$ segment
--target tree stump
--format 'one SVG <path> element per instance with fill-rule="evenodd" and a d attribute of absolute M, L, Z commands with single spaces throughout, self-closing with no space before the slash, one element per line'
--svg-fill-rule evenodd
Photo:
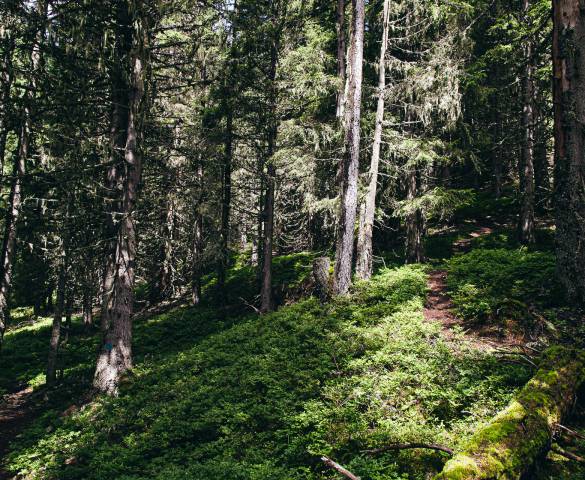
<path fill-rule="evenodd" d="M 317 257 L 313 263 L 313 274 L 315 281 L 315 292 L 322 302 L 328 301 L 331 297 L 330 290 L 329 274 L 330 268 L 330 259 L 327 257 Z"/>

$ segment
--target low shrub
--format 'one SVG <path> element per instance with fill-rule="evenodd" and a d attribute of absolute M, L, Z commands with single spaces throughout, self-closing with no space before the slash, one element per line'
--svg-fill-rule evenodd
<path fill-rule="evenodd" d="M 511 250 L 503 249 L 475 249 L 469 253 L 452 258 L 447 264 L 448 274 L 448 283 L 456 309 L 464 319 L 481 321 L 502 319 L 507 316 L 521 318 L 526 316 L 531 308 L 535 306 L 542 308 L 554 305 L 560 301 L 561 293 L 555 278 L 555 260 L 553 254 L 540 252 L 529 252 L 524 249 Z"/>
<path fill-rule="evenodd" d="M 122 387 L 119 398 L 100 398 L 68 415 L 62 415 L 63 407 L 46 412 L 16 440 L 7 462 L 11 471 L 32 479 L 121 479 L 322 480 L 333 477 L 318 458 L 325 453 L 353 470 L 364 480 L 392 480 L 421 479 L 440 468 L 444 460 L 440 453 L 423 451 L 390 452 L 373 458 L 361 450 L 397 441 L 434 441 L 456 446 L 468 433 L 502 406 L 527 377 L 527 371 L 519 365 L 502 364 L 487 354 L 471 350 L 461 342 L 446 343 L 441 337 L 439 325 L 425 320 L 422 314 L 427 276 L 421 267 L 410 266 L 384 270 L 370 281 L 357 284 L 352 295 L 322 306 L 316 299 L 305 300 L 265 316 L 250 315 L 230 324 L 215 317 L 215 310 L 205 307 L 182 309 L 140 321 L 136 326 L 136 367 Z M 85 360 L 91 366 L 93 354 Z"/>

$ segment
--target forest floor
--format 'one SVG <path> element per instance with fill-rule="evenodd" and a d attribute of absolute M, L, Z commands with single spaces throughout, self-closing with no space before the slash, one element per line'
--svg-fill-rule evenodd
<path fill-rule="evenodd" d="M 99 332 L 87 332 L 76 319 L 69 341 L 62 349 L 63 383 L 49 391 L 42 383 L 51 319 L 19 324 L 7 333 L 0 376 L 0 392 L 8 392 L 0 408 L 0 457 L 4 456 L 0 479 L 17 478 L 104 480 L 114 478 L 133 479 L 281 480 L 285 479 L 324 480 L 332 477 L 319 460 L 321 454 L 329 455 L 365 479 L 420 480 L 439 470 L 446 459 L 441 452 L 407 451 L 368 457 L 359 452 L 395 442 L 426 441 L 457 448 L 470 434 L 502 408 L 535 372 L 524 347 L 538 349 L 547 342 L 564 342 L 562 334 L 574 315 L 553 302 L 556 295 L 549 282 L 554 268 L 549 231 L 538 232 L 542 242 L 530 250 L 518 247 L 508 222 L 464 221 L 429 238 L 430 267 L 402 266 L 402 259 L 394 258 L 367 283 L 357 283 L 352 296 L 324 305 L 299 293 L 306 292 L 314 254 L 306 253 L 275 258 L 275 287 L 282 307 L 272 315 L 258 316 L 245 307 L 256 295 L 254 268 L 237 258 L 228 280 L 229 297 L 220 309 L 213 297 L 214 285 L 212 277 L 203 292 L 209 302 L 194 308 L 171 303 L 142 311 L 135 319 L 135 369 L 116 399 L 88 399 Z M 585 469 L 551 453 L 533 479 L 585 479 Z M 567 426 L 585 434 L 585 413 L 581 408 Z M 569 446 L 577 453 L 583 442 Z"/>
<path fill-rule="evenodd" d="M 36 416 L 34 407 L 32 403 L 33 388 L 29 386 L 17 388 L 17 391 L 5 394 L 0 402 L 0 480 L 6 480 L 13 477 L 3 467 L 1 462 L 15 437 L 21 433 L 27 425 L 31 423 Z"/>

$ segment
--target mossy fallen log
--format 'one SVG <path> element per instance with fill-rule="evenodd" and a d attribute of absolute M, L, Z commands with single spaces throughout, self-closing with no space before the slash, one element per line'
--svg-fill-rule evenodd
<path fill-rule="evenodd" d="M 525 386 L 503 411 L 496 416 L 485 426 L 479 429 L 456 455 L 446 463 L 443 470 L 434 480 L 480 480 L 485 479 L 518 480 L 550 446 L 556 427 L 569 412 L 574 404 L 577 391 L 585 383 L 585 352 L 557 346 L 548 349 L 543 353 L 537 373 Z"/>

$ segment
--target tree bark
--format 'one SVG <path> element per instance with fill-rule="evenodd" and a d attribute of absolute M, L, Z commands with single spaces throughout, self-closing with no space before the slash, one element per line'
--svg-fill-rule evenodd
<path fill-rule="evenodd" d="M 67 280 L 68 262 L 68 255 L 67 248 L 65 244 L 61 253 L 57 286 L 57 296 L 52 325 L 46 375 L 46 383 L 50 386 L 56 382 L 57 378 L 57 366 L 59 350 L 61 338 L 62 318 L 65 305 L 65 293 Z"/>
<path fill-rule="evenodd" d="M 201 279 L 202 271 L 203 241 L 203 217 L 201 210 L 200 202 L 198 202 L 196 206 L 193 239 L 192 263 L 191 294 L 191 299 L 194 306 L 199 304 L 201 301 Z M 203 166 L 200 160 L 197 169 L 197 176 L 199 185 L 202 185 L 203 179 Z"/>
<path fill-rule="evenodd" d="M 115 58 L 113 59 L 110 73 L 111 85 L 110 153 L 108 157 L 109 166 L 106 172 L 104 183 L 106 192 L 106 200 L 105 209 L 108 213 L 105 223 L 106 249 L 104 253 L 104 262 L 101 289 L 100 329 L 103 334 L 110 328 L 108 311 L 113 307 L 113 290 L 116 265 L 114 255 L 116 250 L 117 228 L 117 217 L 121 215 L 121 208 L 119 196 L 124 187 L 125 153 L 129 115 L 129 102 L 128 67 L 126 58 L 132 47 L 132 30 L 129 18 L 127 0 L 118 0 L 115 4 L 115 20 L 117 28 L 115 43 Z"/>
<path fill-rule="evenodd" d="M 172 191 L 168 192 L 167 197 L 166 206 L 162 220 L 163 222 L 162 235 L 163 239 L 162 244 L 162 264 L 161 264 L 156 285 L 153 292 L 152 301 L 157 302 L 170 297 L 174 296 L 175 281 L 173 277 L 173 247 L 175 228 L 175 203 Z"/>
<path fill-rule="evenodd" d="M 83 294 L 83 324 L 86 329 L 93 325 L 93 298 L 92 293 L 89 286 L 85 286 Z"/>
<path fill-rule="evenodd" d="M 272 158 L 267 168 L 267 176 L 264 211 L 263 246 L 262 279 L 261 296 L 261 305 L 260 312 L 265 313 L 273 310 L 274 307 L 272 289 L 272 260 L 273 246 L 274 214 L 275 180 L 276 170 Z"/>
<path fill-rule="evenodd" d="M 228 103 L 232 100 L 228 99 L 226 103 L 226 122 L 224 144 L 224 155 L 222 169 L 222 197 L 221 216 L 220 239 L 220 256 L 218 264 L 218 288 L 221 295 L 225 287 L 225 279 L 229 261 L 229 252 L 228 248 L 229 244 L 231 201 L 231 180 L 233 152 L 233 113 Z"/>
<path fill-rule="evenodd" d="M 313 274 L 315 281 L 315 290 L 320 299 L 323 303 L 329 300 L 330 296 L 330 286 L 329 282 L 330 268 L 330 261 L 329 257 L 317 257 L 313 263 Z"/>
<path fill-rule="evenodd" d="M 418 209 L 406 215 L 406 263 L 410 264 L 417 263 L 421 263 L 425 261 L 423 242 L 423 221 L 421 213 Z M 418 187 L 417 170 L 415 166 L 411 166 L 407 174 L 407 201 L 414 201 L 418 195 Z"/>
<path fill-rule="evenodd" d="M 385 102 L 384 98 L 386 81 L 386 63 L 385 59 L 389 32 L 389 11 L 390 7 L 389 0 L 385 0 L 383 12 L 383 30 L 379 62 L 378 97 L 376 119 L 368 184 L 365 199 L 360 210 L 360 216 L 357 249 L 356 276 L 361 279 L 366 280 L 371 278 L 373 267 L 373 255 L 372 240 L 375 215 L 378 175 L 384 116 Z"/>
<path fill-rule="evenodd" d="M 346 117 L 344 151 L 341 168 L 341 179 L 340 208 L 336 246 L 336 254 L 333 289 L 334 294 L 341 295 L 348 294 L 351 283 L 355 222 L 357 205 L 360 141 L 360 126 L 363 60 L 365 6 L 363 0 L 352 0 L 353 10 L 353 21 L 352 35 L 350 84 Z"/>
<path fill-rule="evenodd" d="M 556 246 L 558 276 L 565 289 L 569 301 L 585 305 L 585 128 L 585 75 L 585 16 L 580 0 L 554 0 L 553 5 L 553 47 L 555 134 L 555 189 L 554 194 L 556 218 Z"/>
<path fill-rule="evenodd" d="M 39 25 L 31 51 L 31 63 L 32 69 L 25 97 L 23 117 L 20 129 L 18 143 L 18 151 L 14 159 L 11 188 L 8 206 L 6 214 L 3 243 L 0 260 L 0 347 L 1 347 L 9 316 L 8 307 L 8 299 L 12 283 L 12 272 L 16 246 L 17 232 L 17 223 L 20 213 L 22 201 L 22 183 L 26 168 L 26 162 L 31 153 L 31 142 L 34 93 L 36 86 L 36 75 L 40 69 L 42 60 L 41 51 L 41 45 L 43 40 L 47 13 L 47 4 L 45 0 L 37 1 L 36 8 L 38 16 Z"/>
<path fill-rule="evenodd" d="M 551 177 L 549 171 L 548 131 L 544 125 L 545 120 L 540 112 L 536 117 L 535 138 L 534 161 L 535 197 L 535 211 L 542 213 L 546 212 L 550 206 L 551 188 Z"/>
<path fill-rule="evenodd" d="M 274 310 L 274 303 L 272 287 L 272 266 L 274 223 L 275 187 L 276 179 L 276 169 L 274 155 L 276 148 L 276 144 L 278 129 L 276 114 L 276 71 L 278 59 L 278 41 L 274 40 L 272 45 L 271 62 L 269 73 L 269 84 L 270 106 L 266 156 L 267 158 L 266 187 L 264 198 L 263 219 L 264 219 L 263 234 L 262 279 L 260 297 L 261 295 L 261 303 L 260 310 L 263 314 Z"/>
<path fill-rule="evenodd" d="M 0 57 L 0 181 L 3 177 L 6 143 L 9 130 L 10 130 L 10 121 L 11 113 L 10 108 L 11 102 L 10 95 L 13 78 L 12 59 L 14 47 L 14 40 L 10 32 L 6 31 L 4 26 L 0 26 L 0 40 L 3 44 L 3 50 Z"/>
<path fill-rule="evenodd" d="M 585 353 L 561 347 L 551 347 L 543 353 L 543 358 L 536 374 L 510 403 L 506 409 L 501 412 L 486 425 L 478 429 L 467 442 L 463 449 L 447 462 L 442 471 L 434 480 L 489 480 L 493 479 L 510 480 L 519 479 L 550 446 L 551 440 L 557 427 L 573 408 L 578 390 L 585 382 Z"/>
<path fill-rule="evenodd" d="M 338 0 L 337 4 L 336 21 L 337 43 L 337 72 L 339 84 L 337 93 L 336 114 L 337 118 L 341 121 L 344 117 L 345 96 L 346 82 L 346 60 L 345 56 L 346 52 L 345 23 L 345 0 Z"/>
<path fill-rule="evenodd" d="M 124 152 L 124 170 L 121 174 L 123 185 L 118 206 L 121 218 L 116 225 L 116 234 L 112 288 L 109 304 L 105 313 L 107 326 L 98 358 L 94 379 L 94 386 L 98 391 L 112 395 L 117 394 L 120 377 L 132 367 L 132 323 L 135 277 L 136 235 L 133 215 L 136 205 L 142 170 L 141 141 L 143 116 L 145 112 L 145 78 L 147 74 L 148 62 L 147 54 L 149 34 L 149 28 L 142 1 L 122 1 L 118 6 L 119 29 L 124 30 L 118 34 L 130 37 L 130 42 L 123 42 L 123 47 L 131 47 L 121 51 L 120 59 L 127 57 L 130 63 L 125 67 L 129 81 L 126 107 L 128 114 Z"/>
<path fill-rule="evenodd" d="M 535 200 L 534 161 L 534 126 L 535 122 L 534 105 L 534 80 L 533 51 L 532 38 L 524 41 L 524 55 L 525 67 L 523 81 L 523 111 L 522 115 L 523 137 L 519 167 L 520 189 L 521 202 L 518 229 L 520 242 L 524 244 L 531 244 L 535 242 L 534 229 L 534 204 Z M 523 0 L 524 20 L 528 21 L 529 0 Z"/>

